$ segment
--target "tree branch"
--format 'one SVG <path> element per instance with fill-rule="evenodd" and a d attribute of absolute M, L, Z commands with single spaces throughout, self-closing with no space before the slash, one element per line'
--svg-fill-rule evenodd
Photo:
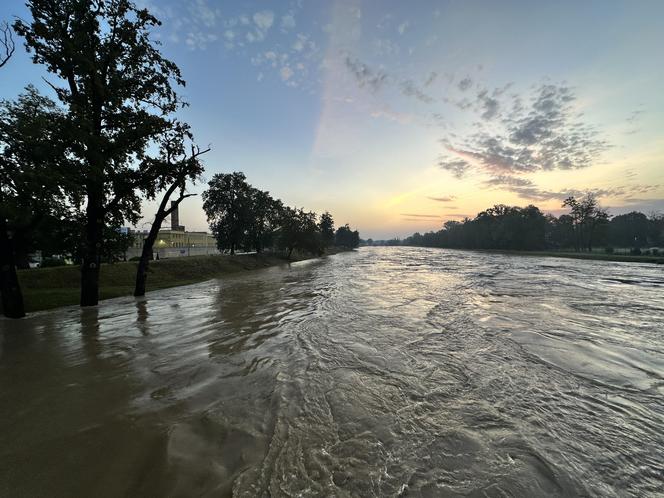
<path fill-rule="evenodd" d="M 5 22 L 3 22 L 0 28 L 0 32 L 2 33 L 2 37 L 0 40 L 0 45 L 4 53 L 0 57 L 0 68 L 4 66 L 9 60 L 13 54 L 15 50 L 15 44 L 13 38 L 12 30 L 10 26 Z"/>

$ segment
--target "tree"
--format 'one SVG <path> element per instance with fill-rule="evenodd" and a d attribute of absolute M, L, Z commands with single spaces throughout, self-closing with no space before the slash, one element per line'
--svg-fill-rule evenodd
<path fill-rule="evenodd" d="M 251 200 L 252 188 L 246 181 L 246 176 L 240 172 L 235 172 L 231 174 L 215 174 L 208 184 L 208 188 L 203 194 L 203 206 L 212 231 L 217 241 L 218 248 L 222 251 L 228 249 L 233 255 L 237 248 L 242 246 L 245 242 L 246 233 L 251 221 Z"/>
<path fill-rule="evenodd" d="M 579 201 L 572 196 L 568 198 L 564 201 L 562 207 L 570 207 L 575 236 L 575 249 L 577 252 L 585 249 L 590 253 L 597 234 L 597 229 L 608 223 L 608 213 L 599 206 L 596 196 L 590 192 Z"/>
<path fill-rule="evenodd" d="M 0 101 L 0 246 L 0 275 L 5 315 L 17 317 L 23 316 L 22 303 L 15 267 L 28 268 L 28 255 L 37 247 L 51 249 L 59 244 L 61 238 L 54 235 L 63 230 L 63 225 L 71 222 L 70 208 L 77 198 L 75 185 L 67 186 L 62 173 L 71 166 L 66 158 L 66 145 L 60 133 L 63 125 L 63 116 L 50 99 L 41 96 L 33 87 L 29 87 L 15 102 Z"/>
<path fill-rule="evenodd" d="M 283 210 L 279 235 L 279 246 L 283 249 L 287 250 L 287 256 L 289 260 L 293 251 L 296 249 L 315 254 L 321 254 L 322 252 L 319 228 L 316 221 L 317 217 L 316 213 L 312 212 L 307 212 L 302 209 L 295 209 L 287 207 Z"/>
<path fill-rule="evenodd" d="M 628 247 L 639 248 L 645 246 L 651 238 L 651 222 L 645 214 L 638 212 L 631 212 L 624 214 L 615 216 L 610 221 L 608 227 L 608 235 L 610 244 L 615 246 L 624 248 Z"/>
<path fill-rule="evenodd" d="M 120 218 L 136 222 L 140 208 L 138 187 L 142 174 L 134 167 L 137 159 L 141 159 L 151 140 L 172 126 L 167 117 L 182 105 L 171 84 L 185 85 L 176 65 L 163 57 L 149 37 L 150 30 L 160 22 L 146 10 L 137 8 L 128 0 L 27 0 L 27 6 L 33 18 L 29 24 L 19 20 L 14 23 L 14 30 L 25 39 L 26 48 L 31 52 L 35 63 L 45 65 L 47 71 L 60 79 L 62 86 L 48 82 L 67 112 L 68 126 L 62 129 L 71 142 L 71 154 L 79 164 L 69 172 L 83 188 L 85 200 L 83 257 L 81 269 L 81 306 L 97 305 L 99 296 L 99 276 L 105 227 L 111 218 Z"/>
<path fill-rule="evenodd" d="M 331 214 L 327 211 L 321 215 L 319 223 L 319 227 L 321 234 L 321 241 L 324 248 L 328 247 L 334 244 L 335 236 L 334 226 L 334 222 Z"/>
<path fill-rule="evenodd" d="M 246 248 L 250 250 L 255 249 L 257 253 L 262 252 L 264 248 L 272 244 L 275 231 L 278 229 L 281 215 L 283 208 L 281 201 L 273 199 L 268 192 L 251 187 L 249 193 L 249 203 L 245 244 Z"/>
<path fill-rule="evenodd" d="M 163 195 L 147 236 L 144 242 L 137 270 L 135 285 L 134 296 L 141 296 L 145 295 L 149 264 L 153 254 L 153 247 L 164 219 L 172 213 L 180 204 L 183 200 L 194 195 L 186 192 L 187 183 L 197 181 L 205 169 L 198 158 L 211 149 L 202 150 L 191 142 L 189 153 L 187 153 L 187 142 L 194 140 L 187 125 L 178 124 L 165 134 L 160 147 L 160 154 L 158 158 L 150 158 L 145 161 L 145 177 L 147 181 L 143 189 L 149 199 L 154 199 L 158 192 L 164 191 Z M 177 191 L 177 199 L 171 201 L 171 196 Z"/>
<path fill-rule="evenodd" d="M 335 235 L 335 245 L 341 247 L 345 247 L 351 249 L 355 248 L 359 246 L 359 232 L 351 230 L 348 224 L 338 228 Z"/>
<path fill-rule="evenodd" d="M 0 68 L 6 65 L 9 60 L 13 54 L 15 50 L 15 44 L 13 38 L 11 27 L 5 22 L 0 24 Z"/>

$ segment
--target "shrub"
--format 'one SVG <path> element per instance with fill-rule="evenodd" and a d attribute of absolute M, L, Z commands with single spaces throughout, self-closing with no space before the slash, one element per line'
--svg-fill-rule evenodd
<path fill-rule="evenodd" d="M 135 256 L 128 259 L 129 262 L 137 262 L 141 260 L 140 256 Z"/>
<path fill-rule="evenodd" d="M 609 246 L 608 245 L 605 249 L 605 253 L 608 254 L 613 254 L 614 252 L 614 248 Z"/>
<path fill-rule="evenodd" d="M 649 249 L 647 249 L 643 251 L 642 254 L 647 256 L 651 255 L 651 250 Z"/>
<path fill-rule="evenodd" d="M 642 253 L 640 249 L 638 248 L 632 248 L 630 251 L 630 255 L 641 255 Z"/>
<path fill-rule="evenodd" d="M 652 253 L 654 256 L 658 256 L 660 253 L 659 249 L 658 248 L 654 248 L 652 249 Z"/>

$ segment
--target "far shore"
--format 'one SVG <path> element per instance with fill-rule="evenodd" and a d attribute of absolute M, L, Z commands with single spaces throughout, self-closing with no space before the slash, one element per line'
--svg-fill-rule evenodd
<path fill-rule="evenodd" d="M 448 249 L 477 252 L 492 254 L 500 254 L 522 256 L 557 257 L 563 258 L 604 261 L 623 262 L 643 263 L 664 264 L 664 256 L 613 254 L 609 253 L 593 252 L 555 251 L 533 251 L 511 250 L 485 249 L 444 248 L 430 247 L 436 249 Z M 421 246 L 400 246 L 403 247 L 423 247 Z"/>
<path fill-rule="evenodd" d="M 294 252 L 289 260 L 285 255 L 275 253 L 193 256 L 163 259 L 151 262 L 147 284 L 148 292 L 154 290 L 192 284 L 235 273 L 291 263 L 298 261 L 317 258 L 317 255 Z M 78 265 L 69 265 L 60 267 L 20 270 L 18 274 L 27 313 L 78 304 L 79 300 L 80 271 Z M 102 265 L 100 277 L 100 300 L 133 294 L 138 262 L 121 262 Z M 347 250 L 333 247 L 327 249 L 323 257 Z"/>

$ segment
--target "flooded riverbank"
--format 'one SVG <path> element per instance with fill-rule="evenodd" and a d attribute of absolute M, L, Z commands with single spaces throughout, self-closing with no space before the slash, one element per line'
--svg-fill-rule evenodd
<path fill-rule="evenodd" d="M 663 493 L 664 429 L 664 271 L 660 266 L 497 255 L 420 248 L 366 248 L 354 252 L 152 293 L 143 300 L 118 298 L 93 309 L 66 308 L 39 313 L 17 322 L 0 321 L 0 496 L 469 496 L 656 495 Z"/>

